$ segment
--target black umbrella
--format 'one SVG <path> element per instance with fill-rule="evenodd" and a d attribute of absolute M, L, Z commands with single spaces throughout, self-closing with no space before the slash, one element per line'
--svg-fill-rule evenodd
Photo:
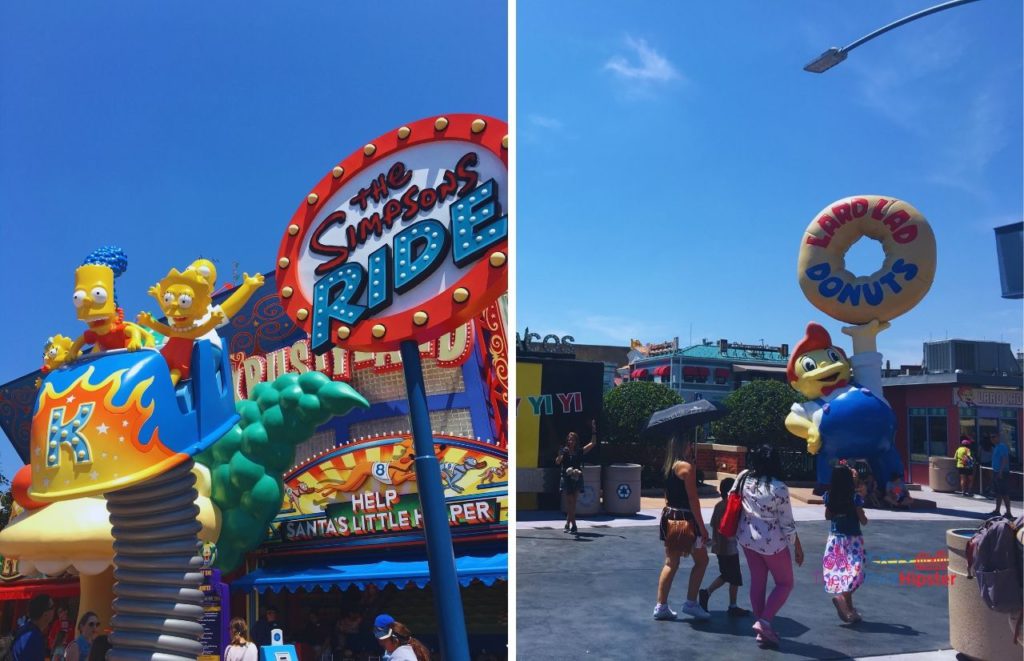
<path fill-rule="evenodd" d="M 723 405 L 701 399 L 696 401 L 672 406 L 655 412 L 650 418 L 646 427 L 646 432 L 652 433 L 670 432 L 689 428 L 693 428 L 724 417 L 727 412 Z"/>

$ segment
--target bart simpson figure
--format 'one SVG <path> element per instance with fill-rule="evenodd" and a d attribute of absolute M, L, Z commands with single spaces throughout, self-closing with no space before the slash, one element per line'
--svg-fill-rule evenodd
<path fill-rule="evenodd" d="M 180 380 L 189 378 L 193 343 L 198 339 L 209 339 L 219 347 L 219 340 L 214 329 L 240 309 L 251 295 L 262 285 L 264 280 L 262 275 L 251 277 L 244 273 L 243 283 L 234 294 L 219 306 L 211 306 L 216 274 L 212 263 L 207 260 L 197 260 L 182 272 L 172 269 L 165 278 L 149 289 L 149 294 L 156 298 L 170 325 L 158 322 L 148 313 L 141 313 L 138 317 L 139 324 L 166 335 L 168 339 L 161 351 L 168 363 L 173 384 L 177 385 Z"/>
<path fill-rule="evenodd" d="M 889 327 L 889 323 L 876 320 L 864 325 L 844 328 L 842 332 L 853 337 L 854 355 L 850 361 L 842 349 L 833 345 L 829 334 L 820 324 L 808 323 L 805 336 L 794 349 L 787 365 L 787 376 L 791 386 L 811 401 L 794 404 L 784 423 L 790 432 L 807 440 L 808 453 L 817 456 L 817 481 L 821 486 L 830 484 L 832 463 L 841 458 L 866 458 L 871 465 L 875 475 L 903 474 L 903 465 L 894 444 L 895 418 L 893 411 L 882 395 L 881 373 L 882 357 L 876 350 L 876 334 Z"/>
<path fill-rule="evenodd" d="M 69 351 L 69 360 L 76 359 L 85 344 L 92 345 L 92 353 L 115 349 L 125 349 L 133 351 L 145 346 L 154 346 L 153 336 L 133 323 L 124 321 L 124 311 L 116 305 L 114 282 L 127 268 L 127 256 L 118 248 L 110 246 L 99 249 L 90 254 L 75 272 L 75 287 L 73 299 L 78 319 L 88 324 L 88 330 L 74 342 Z"/>

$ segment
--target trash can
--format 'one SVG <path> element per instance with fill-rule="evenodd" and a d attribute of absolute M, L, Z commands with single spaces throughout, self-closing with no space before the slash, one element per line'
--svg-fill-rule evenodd
<path fill-rule="evenodd" d="M 620 463 L 604 467 L 604 475 L 602 484 L 604 509 L 608 514 L 623 515 L 635 515 L 641 510 L 641 465 L 632 463 Z"/>
<path fill-rule="evenodd" d="M 584 491 L 578 495 L 577 501 L 576 514 L 582 516 L 597 514 L 601 511 L 600 498 L 601 466 L 585 464 L 583 468 Z M 561 497 L 561 511 L 566 512 L 566 499 L 564 493 Z"/>
<path fill-rule="evenodd" d="M 948 597 L 950 642 L 954 649 L 970 658 L 979 660 L 1020 659 L 1022 650 L 1015 645 L 1011 616 L 990 610 L 983 601 L 976 581 L 967 577 L 966 546 L 975 533 L 975 529 L 949 529 L 946 534 L 948 553 L 948 569 L 950 580 Z"/>
<path fill-rule="evenodd" d="M 959 490 L 959 475 L 956 469 L 955 463 L 955 459 L 951 457 L 931 456 L 929 462 L 929 486 L 933 491 L 950 493 Z"/>

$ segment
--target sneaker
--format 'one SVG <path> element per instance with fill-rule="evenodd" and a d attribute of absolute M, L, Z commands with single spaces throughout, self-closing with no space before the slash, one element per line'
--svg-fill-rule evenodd
<path fill-rule="evenodd" d="M 687 601 L 689 602 L 685 602 L 681 610 L 683 613 L 696 619 L 705 620 L 711 617 L 709 613 L 697 603 Z"/>
<path fill-rule="evenodd" d="M 758 620 L 752 627 L 755 632 L 762 638 L 763 644 L 777 646 L 779 642 L 779 638 L 769 622 L 763 620 Z"/>
<path fill-rule="evenodd" d="M 570 530 L 571 534 L 578 534 L 578 530 L 577 525 L 573 523 Z"/>
<path fill-rule="evenodd" d="M 700 606 L 703 610 L 708 611 L 709 607 L 708 608 L 710 594 L 708 590 L 704 589 L 700 589 L 698 593 L 698 601 Z"/>
<path fill-rule="evenodd" d="M 566 522 L 563 531 L 565 533 L 569 533 L 570 531 L 570 523 L 568 522 Z"/>
<path fill-rule="evenodd" d="M 727 611 L 727 614 L 731 617 L 745 617 L 750 615 L 750 611 L 746 609 L 736 606 L 730 606 Z"/>
<path fill-rule="evenodd" d="M 675 620 L 678 614 L 670 609 L 667 604 L 657 604 L 653 612 L 653 616 L 655 620 Z"/>
<path fill-rule="evenodd" d="M 995 510 L 995 511 L 988 513 L 986 516 L 990 518 L 1000 516 L 1000 512 L 999 510 Z"/>

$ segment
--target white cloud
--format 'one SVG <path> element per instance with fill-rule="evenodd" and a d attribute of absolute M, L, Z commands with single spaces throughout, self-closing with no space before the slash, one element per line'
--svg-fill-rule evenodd
<path fill-rule="evenodd" d="M 558 119 L 538 114 L 530 114 L 528 117 L 529 122 L 534 126 L 544 129 L 555 131 L 560 131 L 563 127 L 562 122 Z"/>
<path fill-rule="evenodd" d="M 619 77 L 630 81 L 649 82 L 666 82 L 683 78 L 676 68 L 663 56 L 650 47 L 645 39 L 636 39 L 626 36 L 626 45 L 632 52 L 632 57 L 617 54 L 607 61 L 604 68 L 612 72 Z"/>

